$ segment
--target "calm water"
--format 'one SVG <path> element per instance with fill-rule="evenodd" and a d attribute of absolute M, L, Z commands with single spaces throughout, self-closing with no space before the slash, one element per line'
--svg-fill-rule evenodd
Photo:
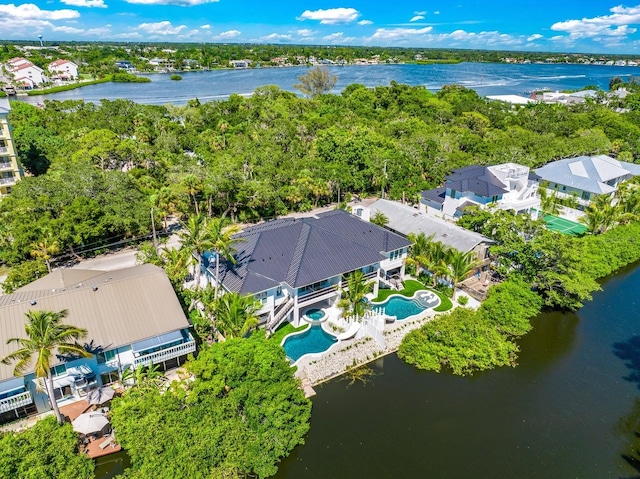
<path fill-rule="evenodd" d="M 297 361 L 301 357 L 306 354 L 313 353 L 320 353 L 325 351 L 331 347 L 337 341 L 336 337 L 324 331 L 320 325 L 312 325 L 308 329 L 301 333 L 287 337 L 283 345 L 287 356 L 293 361 Z"/>
<path fill-rule="evenodd" d="M 425 308 L 416 303 L 415 301 L 397 295 L 391 297 L 383 303 L 381 303 L 379 307 L 383 308 L 386 315 L 395 316 L 397 320 L 403 320 L 411 316 L 416 315 L 424 311 Z M 374 303 L 374 308 L 379 306 Z"/>
<path fill-rule="evenodd" d="M 423 85 L 434 92 L 444 85 L 456 83 L 474 89 L 481 95 L 508 94 L 525 94 L 533 89 L 548 88 L 555 90 L 576 89 L 589 85 L 597 85 L 607 90 L 610 78 L 617 76 L 627 78 L 632 75 L 640 75 L 640 67 L 616 67 L 585 65 L 554 65 L 538 64 L 520 65 L 477 63 L 463 63 L 454 65 L 391 65 L 331 67 L 330 71 L 339 77 L 334 92 L 341 92 L 348 84 L 359 83 L 369 86 L 387 85 L 393 80 L 411 85 Z M 69 99 L 82 99 L 94 102 L 124 98 L 146 104 L 185 104 L 189 99 L 196 98 L 205 101 L 224 98 L 233 93 L 250 94 L 258 87 L 266 85 L 276 85 L 285 90 L 296 91 L 293 86 L 297 81 L 297 76 L 306 72 L 306 67 L 270 68 L 243 70 L 225 70 L 182 73 L 182 81 L 171 81 L 168 74 L 152 74 L 147 76 L 152 80 L 151 84 L 108 83 L 89 86 L 66 92 L 34 97 L 20 97 L 26 101 L 36 104 L 46 99 L 64 100 Z"/>
<path fill-rule="evenodd" d="M 632 428 L 624 428 L 625 423 L 640 424 L 640 339 L 640 300 L 637 294 L 640 283 L 640 264 L 609 279 L 595 298 L 576 314 L 548 313 L 536 318 L 533 331 L 522 340 L 518 368 L 504 368 L 464 378 L 420 371 L 403 363 L 394 356 L 385 357 L 373 365 L 376 375 L 369 383 L 347 387 L 347 382 L 338 379 L 319 387 L 314 398 L 310 432 L 304 446 L 300 446 L 281 464 L 277 479 L 426 478 L 489 478 L 595 479 L 638 477 L 622 456 L 640 448 Z M 106 466 L 97 477 L 107 479 Z"/>
<path fill-rule="evenodd" d="M 632 452 L 632 431 L 623 432 L 621 423 L 640 421 L 640 410 L 633 405 L 640 392 L 640 308 L 637 292 L 640 285 L 640 267 L 636 266 L 608 280 L 601 291 L 577 314 L 548 313 L 534 320 L 534 330 L 522 340 L 519 367 L 511 369 L 504 368 L 465 378 L 419 371 L 392 356 L 380 360 L 373 366 L 377 375 L 367 385 L 357 384 L 347 388 L 347 381 L 336 380 L 317 388 L 317 396 L 313 398 L 311 429 L 307 442 L 282 463 L 277 478 L 418 478 L 603 478 L 632 477 L 633 471 L 621 455 Z"/>

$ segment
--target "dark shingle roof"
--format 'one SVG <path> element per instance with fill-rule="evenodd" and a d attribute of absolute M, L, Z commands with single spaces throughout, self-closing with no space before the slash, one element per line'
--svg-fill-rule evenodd
<path fill-rule="evenodd" d="M 446 187 L 441 187 L 435 189 L 422 191 L 421 195 L 423 199 L 437 203 L 442 204 L 444 203 L 446 194 Z"/>
<path fill-rule="evenodd" d="M 500 195 L 508 192 L 496 177 L 489 172 L 485 166 L 476 165 L 472 165 L 455 170 L 452 174 L 447 177 L 446 186 L 456 191 L 465 192 L 471 192 L 482 197 L 490 197 Z"/>
<path fill-rule="evenodd" d="M 220 277 L 225 288 L 242 294 L 259 292 L 275 287 L 284 282 L 293 287 L 301 287 L 381 261 L 385 258 L 381 253 L 396 250 L 411 245 L 408 240 L 383 228 L 357 218 L 341 209 L 309 218 L 276 220 L 246 229 L 236 236 L 245 240 L 236 245 L 236 264 L 220 262 Z M 209 271 L 216 271 L 213 262 Z"/>

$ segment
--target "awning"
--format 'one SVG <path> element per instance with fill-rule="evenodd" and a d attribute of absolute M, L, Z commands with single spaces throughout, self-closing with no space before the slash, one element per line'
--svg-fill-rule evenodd
<path fill-rule="evenodd" d="M 53 381 L 54 388 L 56 389 L 71 385 L 75 383 L 75 376 L 68 375 L 63 377 L 54 378 Z"/>
<path fill-rule="evenodd" d="M 89 366 L 85 365 L 78 365 L 80 366 L 71 367 L 66 370 L 68 375 L 77 376 L 81 376 L 88 375 L 93 373 L 93 371 Z"/>
<path fill-rule="evenodd" d="M 164 345 L 183 340 L 183 336 L 181 331 L 173 331 L 175 332 L 168 333 L 135 343 L 132 346 L 133 351 L 136 352 L 143 351 L 156 348 Z"/>

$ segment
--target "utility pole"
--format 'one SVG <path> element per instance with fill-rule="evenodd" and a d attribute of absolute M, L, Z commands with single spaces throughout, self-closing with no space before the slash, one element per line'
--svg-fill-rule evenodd
<path fill-rule="evenodd" d="M 154 214 L 154 210 L 152 206 L 151 208 L 151 217 L 153 236 L 153 244 L 156 255 L 158 254 L 158 246 L 156 232 L 155 227 Z"/>

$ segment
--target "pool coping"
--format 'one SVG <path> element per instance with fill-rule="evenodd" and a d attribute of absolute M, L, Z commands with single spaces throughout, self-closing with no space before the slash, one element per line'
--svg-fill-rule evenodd
<path fill-rule="evenodd" d="M 396 316 L 386 315 L 389 317 L 396 317 L 395 321 L 405 321 L 411 319 L 418 319 L 421 315 L 430 310 L 434 310 L 443 303 L 441 299 L 437 293 L 429 289 L 426 288 L 415 291 L 411 297 L 406 296 L 399 293 L 395 293 L 388 296 L 384 301 L 380 302 L 376 302 L 370 301 L 370 304 L 374 306 L 378 306 L 388 301 L 395 296 L 408 300 L 418 299 L 416 296 L 418 293 L 426 291 L 431 293 L 435 295 L 439 302 L 433 306 L 429 306 L 419 313 L 412 315 L 402 319 L 398 319 Z M 424 307 L 421 303 L 420 307 Z"/>
<path fill-rule="evenodd" d="M 343 340 L 338 339 L 336 335 L 332 332 L 327 331 L 327 330 L 324 326 L 324 322 L 320 322 L 318 326 L 322 328 L 324 332 L 334 337 L 336 340 L 331 346 L 324 351 L 320 352 L 312 353 L 307 353 L 301 356 L 294 361 L 290 357 L 286 356 L 291 362 L 291 367 L 295 366 L 297 362 L 304 358 L 319 358 L 331 351 L 336 346 L 343 342 Z M 299 331 L 295 331 L 285 336 L 282 340 L 280 346 L 284 348 L 284 344 L 287 339 L 294 336 L 299 335 L 307 331 L 312 327 L 314 327 L 314 325 L 310 323 L 307 323 L 307 327 Z"/>

